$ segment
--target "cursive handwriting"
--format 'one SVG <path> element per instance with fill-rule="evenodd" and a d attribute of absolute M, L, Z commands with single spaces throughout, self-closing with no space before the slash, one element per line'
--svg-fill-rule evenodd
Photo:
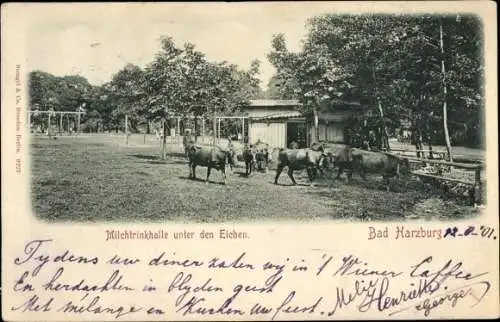
<path fill-rule="evenodd" d="M 447 290 L 447 287 L 444 287 L 445 292 L 425 299 L 416 305 L 408 306 L 398 310 L 390 313 L 389 315 L 393 315 L 398 314 L 409 309 L 413 308 L 417 311 L 424 311 L 424 315 L 427 317 L 434 308 L 438 307 L 447 303 L 451 303 L 451 307 L 455 307 L 458 301 L 469 296 L 473 297 L 476 301 L 471 307 L 475 306 L 480 302 L 481 302 L 488 292 L 491 286 L 489 282 L 485 281 L 481 281 L 476 283 L 466 285 L 455 288 L 451 290 Z M 474 292 L 474 288 L 478 286 L 484 286 L 484 290 L 479 296 Z"/>
<path fill-rule="evenodd" d="M 489 273 L 469 270 L 463 261 L 445 258 L 439 260 L 431 256 L 425 256 L 406 266 L 376 266 L 352 253 L 345 256 L 330 255 L 325 249 L 323 255 L 309 258 L 300 257 L 300 264 L 284 254 L 256 261 L 245 251 L 239 251 L 229 256 L 215 256 L 212 252 L 200 258 L 176 256 L 176 252 L 159 251 L 151 257 L 131 256 L 124 254 L 108 256 L 102 261 L 96 256 L 80 256 L 69 250 L 56 251 L 52 249 L 55 244 L 51 239 L 34 239 L 23 245 L 21 256 L 16 257 L 12 266 L 19 270 L 17 278 L 12 280 L 8 290 L 16 293 L 16 301 L 8 304 L 12 312 L 19 314 L 43 314 L 47 312 L 84 316 L 93 315 L 102 320 L 127 318 L 134 313 L 139 318 L 172 314 L 189 318 L 199 319 L 203 317 L 229 319 L 238 319 L 249 316 L 267 320 L 330 317 L 345 311 L 354 312 L 358 314 L 380 313 L 390 316 L 412 311 L 427 317 L 442 308 L 450 309 L 470 303 L 473 308 L 486 297 L 492 287 L 486 277 Z M 155 299 L 171 301 L 166 307 L 155 305 Z M 141 275 L 141 269 L 146 270 L 148 275 Z"/>
<path fill-rule="evenodd" d="M 176 303 L 177 313 L 181 313 L 182 316 L 191 315 L 228 315 L 230 316 L 235 315 L 240 316 L 245 315 L 245 312 L 240 309 L 231 307 L 231 305 L 237 297 L 237 294 L 233 294 L 233 295 L 215 308 L 203 306 L 206 299 L 193 296 L 187 301 L 184 303 Z"/>
<path fill-rule="evenodd" d="M 60 267 L 47 283 L 42 286 L 44 290 L 49 291 L 74 291 L 95 292 L 118 291 L 131 291 L 135 290 L 131 287 L 121 284 L 123 277 L 119 270 L 114 270 L 112 274 L 108 278 L 102 285 L 98 285 L 88 284 L 83 278 L 78 282 L 74 284 L 70 284 L 59 281 L 64 271 L 64 267 Z"/>
<path fill-rule="evenodd" d="M 217 286 L 211 285 L 213 279 L 209 278 L 200 286 L 193 286 L 189 284 L 192 278 L 192 274 L 186 274 L 180 271 L 174 278 L 170 284 L 168 288 L 168 292 L 178 291 L 182 293 L 177 297 L 175 304 L 178 305 L 191 293 L 206 292 L 208 293 L 213 292 L 223 292 L 222 288 Z"/>
<path fill-rule="evenodd" d="M 50 262 L 57 263 L 67 263 L 90 264 L 96 265 L 99 261 L 97 257 L 92 257 L 78 256 L 71 254 L 69 250 L 67 250 L 61 254 L 58 255 L 51 258 L 49 255 L 40 252 L 40 248 L 46 243 L 52 242 L 52 239 L 47 239 L 43 240 L 39 239 L 35 239 L 27 243 L 24 248 L 25 257 L 18 257 L 13 261 L 17 265 L 22 265 L 30 261 L 35 261 L 35 269 L 33 270 L 33 274 L 37 275 L 43 266 Z"/>
<path fill-rule="evenodd" d="M 414 269 L 410 273 L 410 277 L 426 278 L 430 278 L 434 282 L 439 284 L 443 284 L 448 278 L 452 277 L 456 279 L 470 280 L 489 274 L 485 272 L 477 274 L 473 274 L 469 272 L 464 271 L 462 267 L 464 263 L 460 262 L 453 264 L 453 261 L 450 259 L 443 265 L 438 269 L 429 268 L 429 264 L 433 264 L 433 256 L 428 256 L 418 264 L 410 267 Z"/>
<path fill-rule="evenodd" d="M 368 262 L 360 260 L 359 258 L 352 255 L 349 255 L 342 258 L 342 263 L 340 267 L 333 273 L 333 276 L 380 276 L 395 277 L 400 276 L 403 272 L 396 272 L 389 270 L 375 270 L 368 267 Z M 320 265 L 316 274 L 316 275 L 320 275 L 327 265 L 332 262 L 332 256 L 331 256 Z M 327 257 L 324 254 L 323 258 Z"/>
<path fill-rule="evenodd" d="M 93 296 L 89 303 L 88 301 L 90 297 L 88 292 L 81 298 L 77 304 L 74 304 L 71 300 L 59 308 L 58 312 L 70 313 L 79 314 L 87 313 L 102 314 L 104 313 L 114 315 L 115 319 L 117 319 L 123 316 L 141 311 L 143 309 L 140 307 L 135 307 L 134 305 L 122 306 L 101 305 L 101 296 Z"/>
<path fill-rule="evenodd" d="M 295 314 L 302 313 L 306 313 L 311 314 L 315 313 L 318 306 L 322 301 L 324 297 L 319 297 L 313 304 L 304 306 L 305 305 L 292 304 L 294 305 L 289 305 L 292 301 L 296 295 L 296 291 L 291 291 L 279 306 L 275 310 L 273 315 L 271 319 L 274 320 L 279 313 Z"/>

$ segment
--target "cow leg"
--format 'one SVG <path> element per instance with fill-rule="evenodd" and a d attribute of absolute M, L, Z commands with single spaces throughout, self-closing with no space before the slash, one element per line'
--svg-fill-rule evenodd
<path fill-rule="evenodd" d="M 311 168 L 307 168 L 307 171 L 309 179 L 311 183 L 311 187 L 314 187 L 314 180 L 316 176 L 315 171 L 317 169 Z"/>
<path fill-rule="evenodd" d="M 196 179 L 195 173 L 196 165 L 197 164 L 193 164 L 192 167 L 192 178 L 195 179 Z"/>
<path fill-rule="evenodd" d="M 207 171 L 206 183 L 208 184 L 209 182 L 209 178 L 211 170 L 211 168 L 212 167 L 208 166 Z"/>
<path fill-rule="evenodd" d="M 390 192 L 390 184 L 389 177 L 384 175 L 383 177 L 383 181 L 386 187 L 386 191 L 389 192 Z"/>
<path fill-rule="evenodd" d="M 346 173 L 347 174 L 347 178 L 348 184 L 351 184 L 352 182 L 353 171 L 352 169 L 348 169 Z"/>
<path fill-rule="evenodd" d="M 221 171 L 223 175 L 223 183 L 225 186 L 226 182 L 226 178 L 227 179 L 225 171 L 225 167 L 223 167 L 222 166 Z"/>
<path fill-rule="evenodd" d="M 314 178 L 312 169 L 308 168 L 305 170 L 307 170 L 308 178 L 311 184 L 311 188 L 313 186 L 313 182 Z"/>
<path fill-rule="evenodd" d="M 344 170 L 344 168 L 341 164 L 338 168 L 337 174 L 335 178 L 334 179 L 334 180 L 339 179 Z"/>
<path fill-rule="evenodd" d="M 361 178 L 365 181 L 367 180 L 365 172 L 363 169 L 360 169 L 360 174 Z"/>
<path fill-rule="evenodd" d="M 249 174 L 249 163 L 247 162 L 245 162 L 245 175 L 248 176 L 249 176 L 250 172 Z"/>
<path fill-rule="evenodd" d="M 277 185 L 277 182 L 280 175 L 283 170 L 284 167 L 282 165 L 278 165 L 277 167 L 276 174 L 274 182 L 275 185 Z"/>
<path fill-rule="evenodd" d="M 288 175 L 292 181 L 293 185 L 296 185 L 297 184 L 293 176 L 293 169 L 289 167 L 288 171 Z"/>

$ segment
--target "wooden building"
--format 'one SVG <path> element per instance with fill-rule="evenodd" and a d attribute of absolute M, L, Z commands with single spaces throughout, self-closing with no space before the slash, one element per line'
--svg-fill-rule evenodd
<path fill-rule="evenodd" d="M 289 147 L 293 141 L 297 142 L 301 148 L 309 146 L 314 137 L 312 124 L 298 111 L 299 101 L 295 100 L 252 100 L 249 106 L 244 109 L 244 113 L 248 116 L 249 121 L 248 130 L 249 143 L 253 143 L 260 139 L 274 147 Z M 360 103 L 346 102 L 338 100 L 322 107 L 319 112 L 319 139 L 330 141 L 345 141 L 345 130 L 349 118 L 355 118 L 362 110 Z"/>

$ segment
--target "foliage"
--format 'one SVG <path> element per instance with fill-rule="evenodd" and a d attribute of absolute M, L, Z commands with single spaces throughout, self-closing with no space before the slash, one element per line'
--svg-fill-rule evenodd
<path fill-rule="evenodd" d="M 329 104 L 336 98 L 350 100 L 354 98 L 373 110 L 372 114 L 378 115 L 377 105 L 379 101 L 385 112 L 385 120 L 391 132 L 401 125 L 400 119 L 406 119 L 434 141 L 441 142 L 442 130 L 443 76 L 441 70 L 441 54 L 439 44 L 439 29 L 442 24 L 444 31 L 444 61 L 447 69 L 446 78 L 448 89 L 449 122 L 453 132 L 460 132 L 456 125 L 463 124 L 462 130 L 478 131 L 481 112 L 484 104 L 483 97 L 482 27 L 480 20 L 474 16 L 390 15 L 338 15 L 328 14 L 311 18 L 307 23 L 308 33 L 304 40 L 302 51 L 293 54 L 286 49 L 284 35 L 276 35 L 272 41 L 272 50 L 267 57 L 277 70 L 274 80 L 285 80 L 278 89 L 281 97 L 293 98 L 292 93 L 299 93 L 299 100 L 303 103 L 302 110 L 308 115 L 321 104 Z M 455 140 L 455 144 L 466 143 L 478 143 L 465 140 Z"/>

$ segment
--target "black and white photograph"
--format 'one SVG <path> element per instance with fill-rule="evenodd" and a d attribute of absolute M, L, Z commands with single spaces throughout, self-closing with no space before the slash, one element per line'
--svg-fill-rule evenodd
<path fill-rule="evenodd" d="M 12 3 L 1 6 L 2 36 L 2 319 L 12 321 L 252 321 L 499 318 L 499 308 L 497 34 L 496 3 L 483 1 L 353 2 L 253 2 L 163 3 Z"/>
<path fill-rule="evenodd" d="M 94 24 L 48 25 L 29 41 L 29 123 L 33 212 L 44 221 L 158 221 L 207 222 L 278 220 L 343 220 L 366 221 L 446 220 L 479 216 L 486 201 L 484 100 L 483 21 L 473 14 L 341 14 L 325 12 L 299 12 L 283 17 L 262 12 L 257 20 L 252 13 L 221 17 L 194 11 L 180 19 L 173 15 L 146 22 L 141 28 L 100 19 Z"/>

